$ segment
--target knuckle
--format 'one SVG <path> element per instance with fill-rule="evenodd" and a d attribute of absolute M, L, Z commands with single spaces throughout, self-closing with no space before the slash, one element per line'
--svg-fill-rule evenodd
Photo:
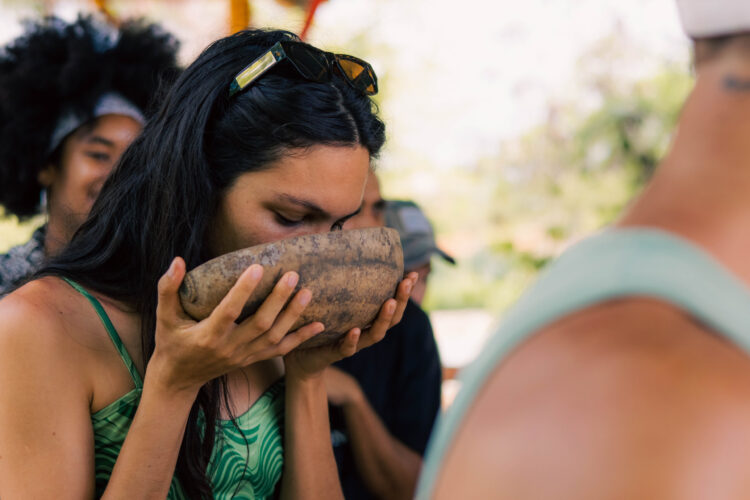
<path fill-rule="evenodd" d="M 221 324 L 231 323 L 238 317 L 241 311 L 241 308 L 235 304 L 232 303 L 228 302 L 220 302 L 218 306 L 211 312 L 210 317 Z"/>
<path fill-rule="evenodd" d="M 286 309 L 288 313 L 295 317 L 299 316 L 302 313 L 306 306 L 302 304 L 300 304 L 298 300 L 292 300 Z"/>
<path fill-rule="evenodd" d="M 375 339 L 377 341 L 382 340 L 385 336 L 386 332 L 386 328 L 376 328 L 371 331 L 371 338 Z"/>
<path fill-rule="evenodd" d="M 209 335 L 201 335 L 195 340 L 195 344 L 196 348 L 205 353 L 212 352 L 216 350 L 215 342 L 213 336 Z"/>
<path fill-rule="evenodd" d="M 259 330 L 264 332 L 269 330 L 273 325 L 273 319 L 265 315 L 261 315 L 256 317 L 253 322 L 254 326 Z"/>
<path fill-rule="evenodd" d="M 284 356 L 293 350 L 297 344 L 293 343 L 284 343 L 276 345 L 273 351 L 276 356 Z"/>
<path fill-rule="evenodd" d="M 219 311 L 218 318 L 222 323 L 230 323 L 234 322 L 241 312 L 234 307 L 224 307 Z"/>
<path fill-rule="evenodd" d="M 246 280 L 239 280 L 235 286 L 240 293 L 245 296 L 249 296 L 254 290 L 256 286 L 256 283 Z"/>
<path fill-rule="evenodd" d="M 280 343 L 284 338 L 286 334 L 285 330 L 279 329 L 272 329 L 269 333 L 268 337 L 267 337 L 269 341 L 272 345 L 276 345 Z"/>
<path fill-rule="evenodd" d="M 219 342 L 215 339 L 212 339 L 210 346 L 213 357 L 223 364 L 228 365 L 233 365 L 238 357 L 237 349 L 225 342 Z"/>
<path fill-rule="evenodd" d="M 386 327 L 390 324 L 391 316 L 390 314 L 384 312 L 383 314 L 379 315 L 377 319 L 373 325 L 373 328 L 380 328 L 384 326 L 386 326 Z"/>
<path fill-rule="evenodd" d="M 160 296 L 165 295 L 168 291 L 168 284 L 167 280 L 165 276 L 162 276 L 159 280 L 157 284 L 157 291 Z"/>

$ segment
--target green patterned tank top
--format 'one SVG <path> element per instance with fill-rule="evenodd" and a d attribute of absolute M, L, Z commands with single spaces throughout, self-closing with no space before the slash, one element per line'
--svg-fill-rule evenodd
<path fill-rule="evenodd" d="M 265 499 L 273 496 L 281 476 L 283 465 L 282 434 L 284 410 L 284 387 L 282 379 L 269 387 L 247 411 L 235 419 L 236 424 L 228 420 L 217 421 L 216 441 L 208 470 L 208 476 L 212 483 L 215 500 L 239 499 Z M 118 334 L 100 303 L 82 287 L 71 280 L 64 280 L 90 301 L 132 377 L 135 388 L 111 404 L 91 415 L 94 434 L 96 487 L 96 497 L 100 497 L 106 487 L 118 455 L 133 419 L 140 399 L 143 384 L 142 379 Z M 177 479 L 173 478 L 167 499 L 172 500 L 187 499 Z M 199 425 L 207 425 L 200 416 Z"/>

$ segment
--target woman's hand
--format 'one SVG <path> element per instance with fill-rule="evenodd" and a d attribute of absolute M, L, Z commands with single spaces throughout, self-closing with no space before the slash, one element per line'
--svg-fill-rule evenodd
<path fill-rule="evenodd" d="M 326 367 L 334 362 L 354 354 L 360 350 L 373 344 L 383 339 L 387 330 L 398 323 L 401 319 L 412 289 L 418 278 L 418 274 L 412 272 L 398 285 L 395 299 L 389 299 L 385 302 L 371 327 L 363 332 L 358 328 L 352 329 L 336 343 L 307 349 L 298 349 L 290 352 L 284 358 L 287 377 L 296 377 L 302 379 L 321 376 Z"/>
<path fill-rule="evenodd" d="M 239 324 L 235 322 L 248 298 L 260 281 L 264 271 L 260 265 L 254 265 L 245 270 L 231 289 L 209 316 L 198 323 L 186 315 L 179 301 L 178 290 L 185 274 L 185 262 L 179 257 L 174 259 L 169 269 L 159 280 L 155 350 L 147 368 L 159 382 L 172 391 L 197 391 L 206 382 L 234 370 L 262 360 L 285 355 L 303 342 L 323 331 L 323 324 L 313 323 L 287 334 L 311 299 L 311 292 L 304 288 L 290 300 L 298 280 L 298 275 L 293 272 L 285 273 L 256 312 Z"/>

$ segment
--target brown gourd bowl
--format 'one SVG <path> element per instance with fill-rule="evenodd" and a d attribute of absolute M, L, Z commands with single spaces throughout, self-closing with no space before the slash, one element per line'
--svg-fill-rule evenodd
<path fill-rule="evenodd" d="M 389 228 L 368 228 L 307 235 L 277 241 L 247 248 L 219 256 L 191 270 L 185 277 L 179 291 L 180 301 L 185 312 L 197 321 L 208 316 L 233 286 L 243 271 L 253 264 L 261 264 L 264 269 L 263 277 L 247 301 L 237 323 L 255 312 L 284 273 L 295 270 L 299 275 L 297 289 L 306 288 L 312 292 L 312 299 L 290 331 L 316 321 L 322 322 L 326 329 L 300 346 L 306 348 L 333 343 L 354 327 L 365 328 L 372 324 L 384 302 L 395 295 L 396 288 L 403 277 L 403 254 L 398 232 Z"/>

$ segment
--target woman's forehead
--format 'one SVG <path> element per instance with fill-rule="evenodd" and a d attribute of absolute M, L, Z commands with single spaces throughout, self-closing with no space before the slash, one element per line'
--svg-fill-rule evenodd
<path fill-rule="evenodd" d="M 354 204 L 359 207 L 369 171 L 369 154 L 365 147 L 317 146 L 308 149 L 302 154 L 297 153 L 284 156 L 262 171 L 243 174 L 237 181 L 233 190 L 245 190 L 259 194 L 263 194 L 265 198 L 281 203 L 296 204 L 302 207 L 307 204 L 312 209 L 318 208 L 327 212 L 337 212 Z"/>

